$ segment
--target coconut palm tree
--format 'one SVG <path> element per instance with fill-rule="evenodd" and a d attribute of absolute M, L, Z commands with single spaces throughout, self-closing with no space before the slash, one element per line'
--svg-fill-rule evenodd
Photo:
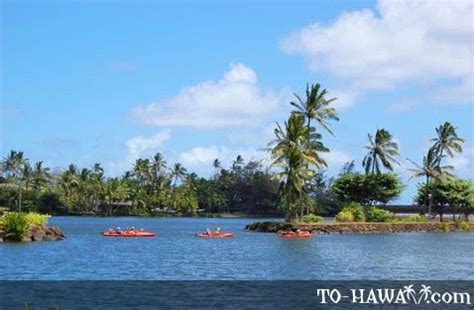
<path fill-rule="evenodd" d="M 310 133 L 308 134 L 308 129 L 305 125 L 304 115 L 292 113 L 289 119 L 283 128 L 278 124 L 274 132 L 276 139 L 269 144 L 273 161 L 270 167 L 277 167 L 280 171 L 276 174 L 276 178 L 280 183 L 280 193 L 286 209 L 286 219 L 289 221 L 298 216 L 297 210 L 302 208 L 306 192 L 306 188 L 305 183 L 311 179 L 314 175 L 314 171 L 308 168 L 311 166 L 321 167 L 327 164 L 318 156 L 318 151 L 323 150 L 328 150 L 316 139 L 320 136 L 315 134 L 313 128 L 310 128 Z M 310 139 L 308 143 L 308 136 Z"/>
<path fill-rule="evenodd" d="M 155 181 L 159 179 L 161 175 L 165 172 L 166 168 L 166 162 L 163 157 L 161 153 L 156 153 L 151 163 L 151 166 L 153 174 L 153 178 Z"/>
<path fill-rule="evenodd" d="M 38 191 L 40 191 L 46 187 L 47 187 L 51 177 L 49 173 L 50 169 L 47 167 L 43 167 L 43 161 L 39 161 L 34 164 L 34 166 L 32 176 L 32 182 L 31 180 L 33 190 Z"/>
<path fill-rule="evenodd" d="M 306 87 L 306 98 L 304 101 L 296 94 L 293 95 L 297 98 L 297 102 L 290 102 L 290 104 L 296 108 L 295 114 L 296 112 L 304 116 L 306 120 L 308 132 L 311 125 L 311 121 L 314 120 L 321 126 L 327 130 L 332 136 L 333 134 L 329 127 L 328 120 L 339 120 L 336 110 L 330 106 L 331 103 L 337 100 L 337 98 L 326 99 L 325 97 L 328 93 L 326 89 L 320 90 L 322 85 L 318 84 L 309 86 Z"/>
<path fill-rule="evenodd" d="M 187 172 L 186 168 L 183 167 L 182 164 L 178 163 L 175 163 L 171 172 L 171 179 L 174 180 L 174 186 L 176 186 L 178 180 L 179 181 L 183 181 L 185 177 Z"/>
<path fill-rule="evenodd" d="M 443 157 L 446 153 L 449 157 L 453 157 L 455 153 L 460 153 L 463 151 L 462 144 L 464 141 L 464 139 L 458 136 L 456 132 L 456 128 L 448 122 L 443 123 L 445 124 L 439 126 L 436 130 L 437 137 L 430 140 L 434 142 L 434 144 L 432 147 L 435 151 L 437 156 L 438 164 L 440 164 Z"/>
<path fill-rule="evenodd" d="M 392 136 L 389 132 L 384 129 L 378 129 L 375 135 L 375 139 L 371 134 L 368 134 L 370 145 L 364 147 L 369 150 L 368 154 L 364 157 L 363 161 L 363 165 L 367 174 L 371 173 L 372 174 L 381 172 L 381 166 L 393 172 L 393 163 L 399 164 L 395 157 L 399 156 L 397 143 L 392 140 Z"/>
<path fill-rule="evenodd" d="M 2 162 L 3 170 L 7 173 L 7 177 L 12 179 L 15 184 L 17 184 L 19 193 L 18 196 L 18 209 L 21 213 L 21 198 L 22 183 L 24 168 L 28 161 L 24 156 L 23 152 L 17 152 L 12 150 L 8 156 L 4 158 Z"/>
<path fill-rule="evenodd" d="M 105 185 L 105 194 L 104 196 L 107 203 L 108 208 L 107 215 L 111 216 L 113 212 L 113 205 L 119 202 L 123 202 L 130 197 L 130 190 L 126 182 L 117 178 L 113 178 L 108 180 Z"/>
<path fill-rule="evenodd" d="M 445 175 L 451 176 L 449 171 L 453 169 L 453 166 L 448 165 L 444 166 L 440 166 L 439 163 L 440 162 L 439 157 L 437 154 L 436 149 L 430 148 L 427 155 L 423 157 L 423 163 L 420 165 L 413 161 L 407 158 L 415 167 L 415 168 L 408 169 L 412 172 L 411 178 L 425 177 L 425 185 L 427 189 L 430 181 Z M 429 197 L 428 190 L 427 190 L 425 200 L 425 207 L 428 203 Z"/>
<path fill-rule="evenodd" d="M 28 191 L 32 180 L 33 172 L 32 168 L 31 167 L 28 163 L 25 163 L 23 166 L 22 173 L 22 177 L 23 185 L 26 193 Z"/>
<path fill-rule="evenodd" d="M 151 160 L 147 159 L 138 158 L 135 163 L 134 167 L 133 168 L 134 173 L 138 180 L 139 184 L 143 186 L 143 185 L 147 184 L 150 179 L 151 175 L 150 170 L 150 161 Z"/>

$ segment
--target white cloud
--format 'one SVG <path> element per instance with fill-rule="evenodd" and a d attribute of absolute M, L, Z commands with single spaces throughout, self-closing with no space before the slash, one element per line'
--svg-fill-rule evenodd
<path fill-rule="evenodd" d="M 149 155 L 153 152 L 159 151 L 163 146 L 164 142 L 171 138 L 171 134 L 169 130 L 164 130 L 159 132 L 152 136 L 148 137 L 144 137 L 140 136 L 134 137 L 126 141 L 126 145 L 128 150 L 129 159 L 134 160 L 139 157 Z"/>
<path fill-rule="evenodd" d="M 472 102 L 473 96 L 472 80 L 474 63 L 474 55 L 472 41 L 474 30 L 472 15 L 474 2 L 470 0 L 443 1 L 379 0 L 376 12 L 368 9 L 343 13 L 333 23 L 325 25 L 317 23 L 301 28 L 282 41 L 282 49 L 291 54 L 298 54 L 306 57 L 312 70 L 324 70 L 350 84 L 350 89 L 356 89 L 361 92 L 375 89 L 379 90 L 390 89 L 402 84 L 411 82 L 428 83 L 443 81 L 447 79 L 461 81 L 462 84 L 441 90 L 438 97 L 444 96 L 452 102 Z"/>
<path fill-rule="evenodd" d="M 455 173 L 464 178 L 474 179 L 474 147 L 470 146 L 465 146 L 463 153 L 457 154 L 452 158 L 447 157 L 447 164 L 453 166 Z"/>
<path fill-rule="evenodd" d="M 351 162 L 353 159 L 350 155 L 343 151 L 335 150 L 331 150 L 330 152 L 326 153 L 321 153 L 321 157 L 327 162 L 328 166 L 328 168 L 334 168 L 334 169 L 343 167 L 347 162 Z"/>
<path fill-rule="evenodd" d="M 170 98 L 147 105 L 139 106 L 133 110 L 133 117 L 143 123 L 156 126 L 206 128 L 256 126 L 263 120 L 273 116 L 281 110 L 285 91 L 276 92 L 269 90 L 263 90 L 259 87 L 256 73 L 249 66 L 240 63 L 231 65 L 229 71 L 224 74 L 223 78 L 218 81 L 206 81 L 193 86 L 182 89 L 178 94 Z"/>

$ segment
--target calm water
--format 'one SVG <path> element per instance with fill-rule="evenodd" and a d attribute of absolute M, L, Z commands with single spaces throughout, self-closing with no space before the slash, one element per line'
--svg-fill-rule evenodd
<path fill-rule="evenodd" d="M 190 280 L 199 279 L 259 279 L 263 280 L 284 279 L 462 279 L 474 280 L 474 233 L 423 233 L 317 236 L 313 239 L 299 240 L 280 239 L 274 234 L 244 232 L 245 225 L 259 219 L 207 219 L 173 218 L 100 218 L 52 217 L 50 223 L 61 227 L 68 237 L 65 241 L 22 244 L 0 244 L 0 279 L 142 279 Z M 99 233 L 107 228 L 116 226 L 125 227 L 130 226 L 141 227 L 159 234 L 154 238 L 103 238 Z M 236 238 L 216 240 L 194 238 L 194 233 L 217 227 L 237 233 Z"/>

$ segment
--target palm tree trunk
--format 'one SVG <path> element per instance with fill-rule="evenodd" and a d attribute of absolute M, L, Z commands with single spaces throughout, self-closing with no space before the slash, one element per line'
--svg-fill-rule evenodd
<path fill-rule="evenodd" d="M 21 211 L 21 202 L 22 198 L 21 187 L 21 182 L 20 180 L 19 187 L 19 196 L 18 209 L 20 213 Z"/>

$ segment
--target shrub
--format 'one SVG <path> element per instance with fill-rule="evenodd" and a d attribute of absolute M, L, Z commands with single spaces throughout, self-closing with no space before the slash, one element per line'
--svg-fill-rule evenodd
<path fill-rule="evenodd" d="M 315 215 L 316 214 L 311 214 L 303 216 L 302 221 L 306 223 L 317 222 L 321 222 L 323 221 L 323 217 Z"/>
<path fill-rule="evenodd" d="M 0 227 L 1 225 L 5 233 L 6 238 L 13 241 L 22 241 L 24 233 L 25 233 L 28 227 L 28 224 L 23 214 L 15 212 L 10 212 L 3 216 L 0 222 Z"/>
<path fill-rule="evenodd" d="M 443 221 L 440 225 L 441 230 L 445 232 L 449 232 L 450 231 L 450 227 L 448 223 L 444 222 Z"/>
<path fill-rule="evenodd" d="M 42 226 L 47 224 L 47 217 L 44 215 L 38 213 L 32 212 L 25 214 L 24 216 L 26 220 L 28 226 L 33 225 L 37 225 Z"/>
<path fill-rule="evenodd" d="M 341 210 L 336 216 L 336 221 L 341 222 L 354 222 L 354 217 L 352 213 L 348 210 Z"/>
<path fill-rule="evenodd" d="M 386 210 L 377 208 L 375 207 L 371 207 L 368 209 L 367 216 L 367 221 L 372 222 L 387 222 L 393 219 L 393 213 L 390 212 Z"/>
<path fill-rule="evenodd" d="M 353 221 L 356 222 L 364 222 L 365 220 L 365 216 L 364 207 L 361 205 L 357 203 L 349 203 L 351 204 L 346 204 L 341 211 L 342 212 L 348 212 L 352 214 Z"/>
<path fill-rule="evenodd" d="M 467 222 L 460 220 L 459 220 L 455 222 L 456 228 L 464 231 L 470 231 L 470 226 Z"/>
<path fill-rule="evenodd" d="M 409 217 L 403 220 L 403 221 L 410 222 L 427 222 L 427 221 L 426 217 L 418 215 L 412 215 L 414 216 L 409 216 Z"/>

